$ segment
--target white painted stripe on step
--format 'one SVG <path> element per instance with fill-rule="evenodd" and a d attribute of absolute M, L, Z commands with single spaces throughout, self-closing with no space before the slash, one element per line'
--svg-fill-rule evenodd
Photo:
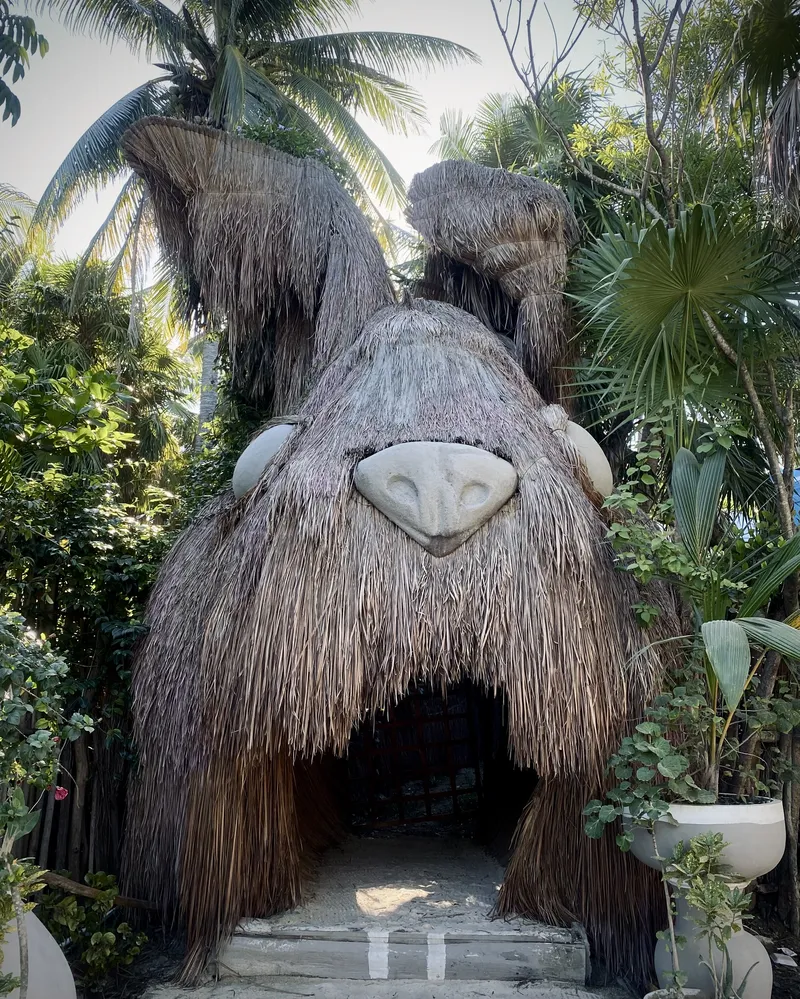
<path fill-rule="evenodd" d="M 370 979 L 388 979 L 388 943 L 389 935 L 388 931 L 376 930 L 369 930 L 368 935 L 369 944 L 368 951 L 368 962 Z"/>
<path fill-rule="evenodd" d="M 429 981 L 445 980 L 446 964 L 446 950 L 444 933 L 429 933 L 427 939 L 428 943 L 427 964 L 427 977 Z"/>

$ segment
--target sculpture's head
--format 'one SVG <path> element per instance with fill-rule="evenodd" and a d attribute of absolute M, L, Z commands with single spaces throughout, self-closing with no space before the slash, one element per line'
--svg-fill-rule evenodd
<path fill-rule="evenodd" d="M 631 609 L 634 586 L 614 570 L 599 502 L 612 483 L 600 446 L 568 420 L 561 406 L 546 405 L 500 339 L 472 317 L 450 305 L 421 301 L 385 308 L 371 318 L 354 344 L 331 364 L 292 423 L 278 422 L 252 443 L 236 468 L 231 526 L 206 569 L 214 598 L 208 607 L 201 667 L 214 691 L 213 710 L 231 718 L 231 752 L 282 744 L 304 755 L 345 750 L 354 724 L 403 696 L 410 682 L 421 679 L 440 685 L 466 675 L 507 698 L 510 743 L 518 761 L 545 773 L 598 770 L 632 691 L 646 687 L 655 665 L 650 655 L 630 661 L 641 640 Z"/>

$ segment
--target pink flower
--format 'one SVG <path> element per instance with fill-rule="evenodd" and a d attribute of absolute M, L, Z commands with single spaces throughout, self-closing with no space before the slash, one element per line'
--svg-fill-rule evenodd
<path fill-rule="evenodd" d="M 55 790 L 55 800 L 60 801 L 65 799 L 68 796 L 69 790 L 61 786 L 57 786 Z"/>

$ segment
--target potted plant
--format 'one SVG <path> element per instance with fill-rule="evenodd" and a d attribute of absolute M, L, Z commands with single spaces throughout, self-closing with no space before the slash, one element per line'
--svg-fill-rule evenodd
<path fill-rule="evenodd" d="M 719 859 L 741 887 L 777 866 L 783 854 L 786 836 L 782 803 L 762 794 L 725 796 L 720 776 L 736 771 L 742 743 L 748 741 L 757 705 L 749 703 L 752 685 L 769 649 L 791 661 L 800 658 L 800 633 L 789 624 L 758 616 L 775 592 L 800 566 L 800 535 L 767 551 L 742 545 L 740 535 L 731 527 L 711 542 L 720 525 L 720 501 L 727 455 L 720 450 L 701 462 L 683 448 L 676 454 L 671 481 L 671 504 L 676 530 L 656 532 L 644 523 L 615 524 L 611 532 L 623 565 L 645 582 L 657 576 L 677 584 L 695 622 L 677 685 L 657 697 L 631 735 L 624 739 L 608 765 L 615 782 L 605 801 L 595 800 L 586 805 L 586 834 L 598 838 L 609 825 L 624 822 L 617 843 L 647 864 L 660 869 L 680 844 L 688 845 L 697 835 L 720 833 L 725 844 Z M 741 929 L 727 946 L 733 979 L 741 982 L 747 974 L 747 999 L 770 999 L 773 974 L 767 953 L 758 940 Z M 689 933 L 686 985 L 707 989 L 708 972 L 696 954 L 698 940 Z M 668 971 L 661 953 L 659 983 L 664 986 Z M 800 718 L 795 705 L 786 724 L 795 725 Z M 620 500 L 630 505 L 630 494 Z"/>

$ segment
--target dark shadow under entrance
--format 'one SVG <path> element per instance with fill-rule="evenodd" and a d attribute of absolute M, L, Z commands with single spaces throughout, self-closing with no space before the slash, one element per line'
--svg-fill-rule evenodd
<path fill-rule="evenodd" d="M 468 679 L 442 690 L 416 683 L 396 706 L 366 721 L 351 737 L 347 762 L 350 827 L 359 835 L 458 835 L 488 843 L 496 840 L 501 853 L 536 782 L 533 773 L 515 768 L 509 759 L 502 698 L 488 695 Z"/>

